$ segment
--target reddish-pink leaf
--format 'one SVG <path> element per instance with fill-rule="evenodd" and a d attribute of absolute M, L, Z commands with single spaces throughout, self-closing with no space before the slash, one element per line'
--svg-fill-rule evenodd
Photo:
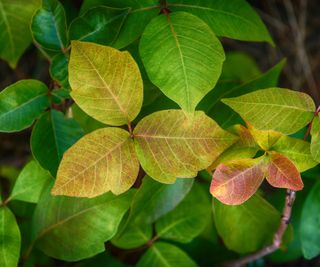
<path fill-rule="evenodd" d="M 297 191 L 302 189 L 304 185 L 303 184 L 300 174 L 298 170 L 292 161 L 291 161 L 286 157 L 278 153 L 273 152 L 269 154 L 269 162 L 268 167 L 267 180 L 272 186 L 280 188 L 285 188 Z"/>
<path fill-rule="evenodd" d="M 230 161 L 219 165 L 213 174 L 210 190 L 211 194 L 224 204 L 233 205 L 239 205 L 243 203 L 251 197 L 255 193 L 262 182 L 265 176 L 264 166 L 264 162 L 263 158 L 259 158 L 255 159 L 243 159 Z"/>

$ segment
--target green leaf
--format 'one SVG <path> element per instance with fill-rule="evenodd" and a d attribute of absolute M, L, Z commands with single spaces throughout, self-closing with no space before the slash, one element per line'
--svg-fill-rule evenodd
<path fill-rule="evenodd" d="M 60 86 L 64 87 L 65 89 L 69 89 L 70 87 L 68 80 L 68 66 L 69 60 L 65 54 L 60 53 L 60 54 L 55 55 L 52 59 L 49 71 L 52 78 L 54 80 L 58 82 Z"/>
<path fill-rule="evenodd" d="M 43 168 L 49 170 L 53 177 L 55 177 L 57 172 L 58 167 L 64 153 L 69 148 L 84 135 L 83 131 L 76 121 L 70 118 L 66 118 L 64 114 L 60 112 L 55 110 L 51 110 L 43 115 L 34 126 L 31 137 L 31 147 L 32 153 L 34 157 L 40 164 Z"/>
<path fill-rule="evenodd" d="M 262 75 L 262 74 L 257 64 L 253 58 L 247 54 L 242 52 L 235 51 L 231 51 L 226 53 L 226 59 L 223 65 L 222 73 L 219 81 L 228 82 L 233 82 L 242 83 L 247 82 L 258 77 Z"/>
<path fill-rule="evenodd" d="M 219 125 L 225 128 L 229 127 L 236 124 L 243 123 L 243 121 L 240 116 L 229 107 L 220 101 L 223 98 L 235 97 L 244 94 L 252 92 L 263 88 L 267 88 L 277 86 L 279 77 L 285 63 L 285 60 L 282 60 L 276 65 L 268 71 L 260 76 L 248 82 L 241 85 L 235 86 L 234 83 L 223 83 L 219 82 L 215 88 L 200 102 L 199 107 L 200 109 L 205 111 L 210 117 L 215 119 Z"/>
<path fill-rule="evenodd" d="M 33 19 L 31 24 L 31 28 L 34 40 L 43 48 L 50 51 L 60 51 L 64 52 L 68 45 L 66 18 L 64 8 L 58 0 L 42 0 L 42 7 L 34 14 Z"/>
<path fill-rule="evenodd" d="M 11 267 L 18 266 L 18 264 L 20 253 L 21 240 L 20 231 L 16 221 L 15 217 L 11 211 L 6 207 L 0 207 L 0 262 L 0 266 L 5 267 Z"/>
<path fill-rule="evenodd" d="M 86 135 L 82 138 L 65 153 L 59 167 L 55 185 L 52 191 L 53 195 L 62 195 L 80 197 L 87 197 L 91 198 L 102 194 L 111 190 L 114 194 L 120 194 L 128 190 L 134 183 L 138 175 L 139 169 L 139 163 L 134 150 L 134 144 L 128 132 L 119 128 L 103 128 Z"/>
<path fill-rule="evenodd" d="M 0 41 L 1 39 L 0 48 L 0 58 L 6 60 L 9 64 L 11 68 L 15 68 L 18 61 L 21 56 L 30 44 L 32 40 L 31 33 L 29 27 L 32 16 L 37 9 L 40 5 L 40 0 L 28 0 L 30 1 L 18 0 L 13 1 L 11 0 L 0 0 Z"/>
<path fill-rule="evenodd" d="M 195 1 L 191 0 L 168 0 L 168 6 L 171 11 L 184 11 L 192 13 L 205 21 L 217 35 L 245 41 L 266 41 L 273 45 L 274 44 L 270 35 L 267 29 L 254 9 L 244 0 L 216 0 L 212 1 L 202 0 Z"/>
<path fill-rule="evenodd" d="M 242 159 L 229 161 L 222 163 L 218 166 L 213 174 L 210 189 L 210 193 L 220 201 L 225 204 L 230 205 L 240 205 L 249 199 L 257 190 L 263 181 L 265 177 L 265 161 L 264 156 L 258 158 L 252 159 Z"/>
<path fill-rule="evenodd" d="M 192 189 L 180 204 L 173 210 L 165 215 L 156 222 L 156 231 L 158 237 L 184 243 L 190 242 L 204 230 L 208 222 L 211 218 L 210 214 L 211 208 L 211 204 L 207 195 L 205 191 L 199 185 L 195 183 Z"/>
<path fill-rule="evenodd" d="M 311 259 L 319 255 L 320 255 L 320 244 L 319 242 L 320 238 L 320 234 L 319 230 L 320 226 L 320 183 L 317 183 L 312 189 L 309 194 L 304 204 L 301 217 L 300 230 L 300 235 L 302 246 L 303 255 L 307 259 Z"/>
<path fill-rule="evenodd" d="M 148 242 L 152 237 L 153 232 L 153 228 L 151 224 L 137 224 L 135 223 L 131 220 L 123 220 L 122 224 L 120 224 L 119 229 L 117 233 L 113 239 L 111 241 L 114 246 L 124 249 L 131 249 L 136 248 L 142 246 Z"/>
<path fill-rule="evenodd" d="M 311 146 L 310 148 L 313 159 L 317 161 L 318 162 L 320 162 L 320 118 L 319 113 L 313 120 L 312 124 L 311 133 Z"/>
<path fill-rule="evenodd" d="M 147 24 L 155 17 L 160 13 L 158 0 L 138 0 L 140 1 L 132 0 L 85 0 L 81 8 L 81 15 L 92 7 L 105 6 L 116 8 L 125 8 L 130 7 L 131 9 L 127 17 L 122 26 L 121 30 L 117 39 L 113 46 L 119 49 L 123 48 L 130 44 L 139 38 Z"/>
<path fill-rule="evenodd" d="M 11 132 L 20 131 L 31 126 L 35 119 L 39 117 L 43 113 L 45 109 L 49 107 L 48 90 L 47 86 L 41 82 L 36 80 L 21 80 L 4 89 L 0 94 L 0 131 L 5 132 Z"/>
<path fill-rule="evenodd" d="M 278 227 L 280 220 L 280 213 L 264 199 L 257 194 L 256 194 L 243 204 L 238 206 L 233 206 L 225 205 L 218 201 L 214 200 L 213 204 L 213 208 L 216 227 L 219 234 L 228 248 L 239 253 L 246 253 L 255 251 L 267 245 L 272 243 L 272 238 Z"/>
<path fill-rule="evenodd" d="M 70 24 L 69 32 L 70 40 L 74 40 L 87 41 L 96 43 L 104 45 L 112 45 L 115 41 L 118 36 L 124 21 L 126 18 L 131 8 L 115 8 L 102 6 L 98 6 L 100 7 L 93 8 L 81 15 Z"/>
<path fill-rule="evenodd" d="M 135 147 L 140 163 L 147 174 L 156 180 L 165 183 L 174 183 L 177 178 L 188 178 L 195 177 L 199 171 L 208 167 L 222 152 L 236 141 L 235 136 L 223 130 L 211 119 L 202 112 L 198 111 L 192 116 L 188 116 L 180 110 L 166 110 L 154 113 L 146 117 L 140 121 L 134 130 Z"/>
<path fill-rule="evenodd" d="M 291 134 L 296 132 L 302 128 L 310 122 L 313 116 L 315 109 L 315 105 L 311 97 L 305 93 L 297 92 L 288 89 L 276 88 L 270 88 L 261 90 L 237 97 L 233 98 L 223 99 L 222 102 L 227 105 L 240 114 L 243 119 L 259 130 L 272 130 L 281 132 L 285 134 Z"/>
<path fill-rule="evenodd" d="M 276 151 L 285 156 L 292 161 L 299 171 L 299 172 L 303 172 L 316 166 L 317 162 L 313 160 L 312 156 L 310 152 L 310 144 L 307 142 L 300 139 L 293 138 L 288 136 L 283 136 L 272 146 L 271 150 L 272 150 Z"/>
<path fill-rule="evenodd" d="M 108 126 L 96 120 L 89 116 L 83 111 L 75 104 L 73 104 L 71 108 L 72 108 L 72 117 L 80 124 L 81 128 L 83 128 L 86 133 L 89 133 L 100 128 L 103 128 Z"/>
<path fill-rule="evenodd" d="M 221 73 L 223 62 L 225 58 L 224 52 L 221 43 L 208 26 L 200 19 L 190 14 L 183 12 L 176 12 L 165 15 L 161 15 L 153 19 L 146 28 L 140 40 L 140 54 L 150 80 L 168 97 L 178 103 L 181 108 L 192 113 L 199 102 L 215 85 Z"/>
<path fill-rule="evenodd" d="M 182 179 L 176 181 L 176 183 L 169 185 L 159 183 L 150 178 L 149 176 L 144 177 L 141 187 L 138 190 L 134 197 L 131 205 L 130 216 L 129 218 L 134 221 L 138 224 L 146 224 L 154 222 L 165 214 L 172 210 L 181 202 L 191 189 L 193 184 L 193 179 L 184 180 Z"/>
<path fill-rule="evenodd" d="M 164 267 L 162 266 L 171 267 L 181 266 L 186 267 L 195 267 L 197 266 L 195 262 L 183 251 L 177 247 L 173 245 L 163 242 L 157 242 L 153 244 L 141 258 L 136 266 L 139 267 Z"/>
<path fill-rule="evenodd" d="M 36 161 L 32 160 L 25 166 L 18 177 L 13 189 L 10 195 L 9 200 L 17 200 L 34 203 L 37 203 L 44 187 L 48 182 L 52 179 L 50 175 L 46 170 L 42 169 Z"/>
<path fill-rule="evenodd" d="M 49 186 L 44 192 L 40 199 L 35 211 L 33 223 L 34 236 L 38 248 L 50 257 L 57 258 L 66 261 L 77 261 L 82 259 L 91 257 L 105 250 L 104 243 L 112 238 L 115 234 L 122 218 L 129 207 L 132 196 L 132 191 L 117 197 L 110 193 L 104 195 L 93 199 L 83 198 L 55 197 L 51 195 Z"/>
<path fill-rule="evenodd" d="M 73 41 L 69 67 L 69 80 L 72 90 L 71 95 L 79 107 L 92 117 L 106 124 L 117 126 L 126 124 L 134 119 L 141 109 L 143 94 L 143 84 L 138 66 L 132 57 L 128 52 L 121 52 L 113 48 L 96 44 L 77 41 Z"/>

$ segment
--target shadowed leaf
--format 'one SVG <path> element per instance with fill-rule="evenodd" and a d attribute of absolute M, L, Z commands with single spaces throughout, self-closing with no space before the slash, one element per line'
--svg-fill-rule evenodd
<path fill-rule="evenodd" d="M 131 191 L 118 197 L 115 196 L 111 193 L 107 193 L 99 197 L 91 199 L 85 198 L 56 197 L 51 195 L 50 190 L 50 186 L 48 186 L 42 195 L 35 211 L 33 223 L 34 237 L 38 248 L 46 254 L 51 257 L 67 261 L 77 261 L 85 258 L 89 258 L 101 252 L 105 251 L 105 247 L 104 243 L 112 238 L 116 233 L 122 218 L 129 207 L 133 195 Z"/>
<path fill-rule="evenodd" d="M 53 195 L 61 195 L 83 197 L 94 197 L 102 194 L 111 190 L 114 194 L 120 194 L 128 190 L 134 183 L 138 174 L 139 168 L 139 163 L 134 150 L 134 145 L 129 133 L 123 129 L 115 128 L 103 128 L 86 135 L 67 151 L 64 155 L 58 170 L 57 179 L 52 191 Z"/>
<path fill-rule="evenodd" d="M 121 52 L 111 47 L 77 41 L 73 41 L 69 66 L 69 80 L 72 90 L 71 95 L 79 107 L 92 117 L 106 124 L 117 126 L 125 124 L 134 119 L 139 112 L 142 104 L 143 90 L 143 85 L 139 69 L 136 63 L 132 57 L 128 52 Z"/>
<path fill-rule="evenodd" d="M 104 45 L 109 45 L 113 44 L 118 36 L 124 21 L 126 18 L 131 8 L 115 8 L 104 6 L 100 6 L 95 8 L 90 9 L 82 15 L 77 18 L 71 23 L 69 31 L 70 40 L 88 41 Z"/>
<path fill-rule="evenodd" d="M 246 253 L 255 251 L 271 243 L 275 232 L 277 230 L 280 220 L 280 213 L 271 205 L 267 201 L 257 194 L 255 194 L 247 201 L 241 205 L 233 206 L 226 205 L 216 200 L 213 201 L 213 209 L 215 225 L 219 234 L 228 248 L 239 253 Z"/>
<path fill-rule="evenodd" d="M 213 0 L 215 1 L 200 0 L 196 1 L 192 0 L 169 0 L 168 3 L 169 9 L 173 11 L 184 11 L 192 13 L 205 21 L 213 30 L 217 35 L 246 41 L 266 41 L 272 44 L 274 44 L 268 31 L 259 16 L 251 6 L 244 0 Z"/>
<path fill-rule="evenodd" d="M 167 239 L 183 243 L 188 243 L 190 242 L 203 231 L 206 226 L 211 219 L 210 213 L 211 209 L 211 205 L 208 196 L 207 192 L 202 189 L 199 184 L 195 183 L 192 189 L 179 205 L 169 213 L 165 215 L 156 222 L 156 228 L 157 236 L 164 239 Z"/>
<path fill-rule="evenodd" d="M 311 153 L 314 159 L 318 162 L 320 162 L 320 118 L 319 113 L 314 119 L 312 124 L 311 133 L 312 138 L 311 139 L 311 148 L 310 146 Z"/>
<path fill-rule="evenodd" d="M 41 1 L 39 0 L 30 0 L 26 1 L 22 0 L 1 0 L 0 3 L 0 58 L 4 59 L 9 63 L 10 67 L 15 68 L 18 61 L 20 57 L 31 43 L 32 39 L 29 27 L 32 17 L 34 13 L 40 5 Z"/>
<path fill-rule="evenodd" d="M 56 110 L 52 110 L 44 114 L 37 122 L 32 130 L 31 141 L 31 149 L 34 157 L 44 169 L 49 170 L 52 176 L 56 178 L 57 169 L 64 153 L 68 149 L 85 134 L 84 132 L 77 122 L 73 118 L 68 118 L 62 113 Z"/>
<path fill-rule="evenodd" d="M 135 147 L 141 164 L 145 171 L 153 178 L 158 181 L 166 183 L 171 183 L 175 182 L 176 178 L 190 178 L 196 176 L 198 171 L 207 168 L 222 152 L 236 141 L 235 136 L 223 130 L 211 119 L 202 112 L 198 111 L 193 115 L 187 115 L 180 110 L 167 110 L 154 113 L 146 117 L 138 123 L 134 131 L 135 139 Z"/>
<path fill-rule="evenodd" d="M 313 188 L 308 195 L 304 203 L 301 217 L 300 230 L 300 234 L 302 249 L 303 254 L 306 259 L 310 259 L 314 258 L 320 254 L 320 242 L 319 244 L 320 236 L 320 230 L 319 232 L 320 224 L 320 183 L 318 182 Z"/>
<path fill-rule="evenodd" d="M 140 259 L 136 266 L 139 267 L 164 267 L 162 266 L 171 267 L 181 266 L 186 267 L 196 267 L 196 264 L 186 253 L 176 246 L 163 242 L 157 242 L 151 246 Z"/>
<path fill-rule="evenodd" d="M 0 209 L 0 267 L 11 267 L 18 266 L 19 259 L 20 253 L 21 240 L 20 231 L 14 215 L 7 207 L 2 206 Z"/>

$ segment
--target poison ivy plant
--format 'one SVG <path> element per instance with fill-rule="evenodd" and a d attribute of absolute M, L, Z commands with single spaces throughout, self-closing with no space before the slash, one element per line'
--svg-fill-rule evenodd
<path fill-rule="evenodd" d="M 0 266 L 55 266 L 58 262 L 77 262 L 76 266 L 217 266 L 244 254 L 255 253 L 235 262 L 245 264 L 280 248 L 289 250 L 283 262 L 302 256 L 309 259 L 319 256 L 319 184 L 315 184 L 320 163 L 320 110 L 308 94 L 279 87 L 279 77 L 285 64 L 285 59 L 264 73 L 251 55 L 233 50 L 233 43 L 225 38 L 245 41 L 266 42 L 274 46 L 272 38 L 256 11 L 244 0 L 165 0 L 85 0 L 80 2 L 51 0 L 38 1 L 0 0 L 0 55 L 13 69 L 33 38 L 34 47 L 27 51 L 35 69 L 30 74 L 19 68 L 14 77 L 6 79 L 5 84 L 20 77 L 26 78 L 4 88 L 0 93 L 0 129 L 4 143 L 0 150 L 9 151 L 0 165 Z M 14 132 L 17 139 L 30 139 L 30 149 L 21 143 L 15 152 L 5 134 Z M 285 197 L 280 187 L 287 190 L 283 212 L 277 211 L 284 205 L 279 203 L 278 196 Z M 297 193 L 299 213 L 292 209 L 297 191 L 303 190 L 303 194 Z M 278 252 L 267 259 L 277 262 L 283 253 Z M 294 220 L 293 228 L 289 224 L 292 211 Z"/>

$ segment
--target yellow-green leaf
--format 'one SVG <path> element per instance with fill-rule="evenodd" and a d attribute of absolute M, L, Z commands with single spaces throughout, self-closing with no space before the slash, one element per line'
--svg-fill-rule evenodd
<path fill-rule="evenodd" d="M 259 148 L 249 130 L 245 127 L 241 125 L 234 125 L 230 130 L 231 132 L 235 134 L 239 137 L 238 141 L 226 150 L 209 166 L 207 170 L 210 174 L 220 163 L 225 162 L 238 159 L 246 158 L 250 158 L 254 157 L 259 150 Z"/>
<path fill-rule="evenodd" d="M 314 159 L 318 162 L 320 162 L 320 118 L 319 113 L 314 119 L 312 124 L 311 133 L 312 138 L 311 139 L 311 145 L 310 150 L 311 148 L 311 153 Z"/>
<path fill-rule="evenodd" d="M 299 171 L 299 172 L 303 172 L 314 167 L 318 164 L 313 158 L 310 151 L 310 146 L 309 142 L 304 141 L 300 139 L 293 138 L 288 136 L 283 136 L 272 146 L 271 150 L 272 150 L 276 151 L 285 156 L 292 161 Z"/>
<path fill-rule="evenodd" d="M 134 119 L 138 114 L 141 108 L 143 95 L 143 85 L 141 75 L 138 67 L 131 55 L 127 52 L 122 52 L 113 48 L 92 43 L 73 41 L 72 44 L 70 61 L 69 66 L 69 80 L 72 90 L 71 95 L 79 107 L 92 117 L 106 124 L 111 125 L 118 126 L 126 124 Z"/>
<path fill-rule="evenodd" d="M 255 129 L 253 126 L 248 123 L 247 124 L 248 130 L 249 130 L 255 141 L 259 146 L 261 148 L 265 151 L 268 151 L 278 140 L 281 136 L 284 136 L 279 132 L 278 132 L 270 130 L 265 130 L 267 131 Z"/>
<path fill-rule="evenodd" d="M 239 205 L 243 203 L 247 200 L 256 192 L 258 188 L 261 184 L 265 176 L 264 157 L 253 159 L 245 159 L 235 160 L 220 164 L 213 174 L 210 190 L 211 194 L 224 204 L 231 205 Z"/>
<path fill-rule="evenodd" d="M 83 137 L 64 154 L 63 158 L 58 170 L 57 179 L 52 192 L 55 195 L 61 195 L 81 197 L 94 197 L 102 194 L 111 190 L 114 194 L 120 194 L 128 190 L 134 183 L 138 174 L 139 168 L 139 163 L 134 150 L 134 145 L 129 133 L 123 129 L 117 128 L 103 128 L 95 131 Z"/>
<path fill-rule="evenodd" d="M 315 109 L 315 105 L 311 97 L 305 93 L 297 92 L 288 89 L 276 88 L 270 88 L 257 91 L 237 97 L 225 99 L 222 100 L 223 103 L 229 106 L 238 113 L 240 114 L 243 119 L 259 130 L 271 130 L 278 131 L 285 134 L 291 134 L 296 132 L 305 126 L 311 121 Z"/>
<path fill-rule="evenodd" d="M 30 28 L 29 30 L 31 20 L 34 13 L 40 5 L 41 0 L 30 0 L 26 1 L 20 0 L 0 0 L 0 41 L 1 39 L 0 48 L 0 58 L 5 60 L 9 63 L 10 67 L 15 68 L 18 61 L 20 57 L 31 43 L 32 40 Z"/>
<path fill-rule="evenodd" d="M 141 164 L 145 171 L 154 179 L 164 183 L 171 183 L 175 182 L 176 178 L 190 178 L 196 176 L 198 171 L 207 168 L 222 152 L 236 141 L 235 136 L 223 130 L 211 119 L 202 112 L 198 111 L 193 115 L 186 115 L 182 110 L 167 110 L 154 113 L 146 117 L 138 123 L 134 131 L 136 150 Z"/>

